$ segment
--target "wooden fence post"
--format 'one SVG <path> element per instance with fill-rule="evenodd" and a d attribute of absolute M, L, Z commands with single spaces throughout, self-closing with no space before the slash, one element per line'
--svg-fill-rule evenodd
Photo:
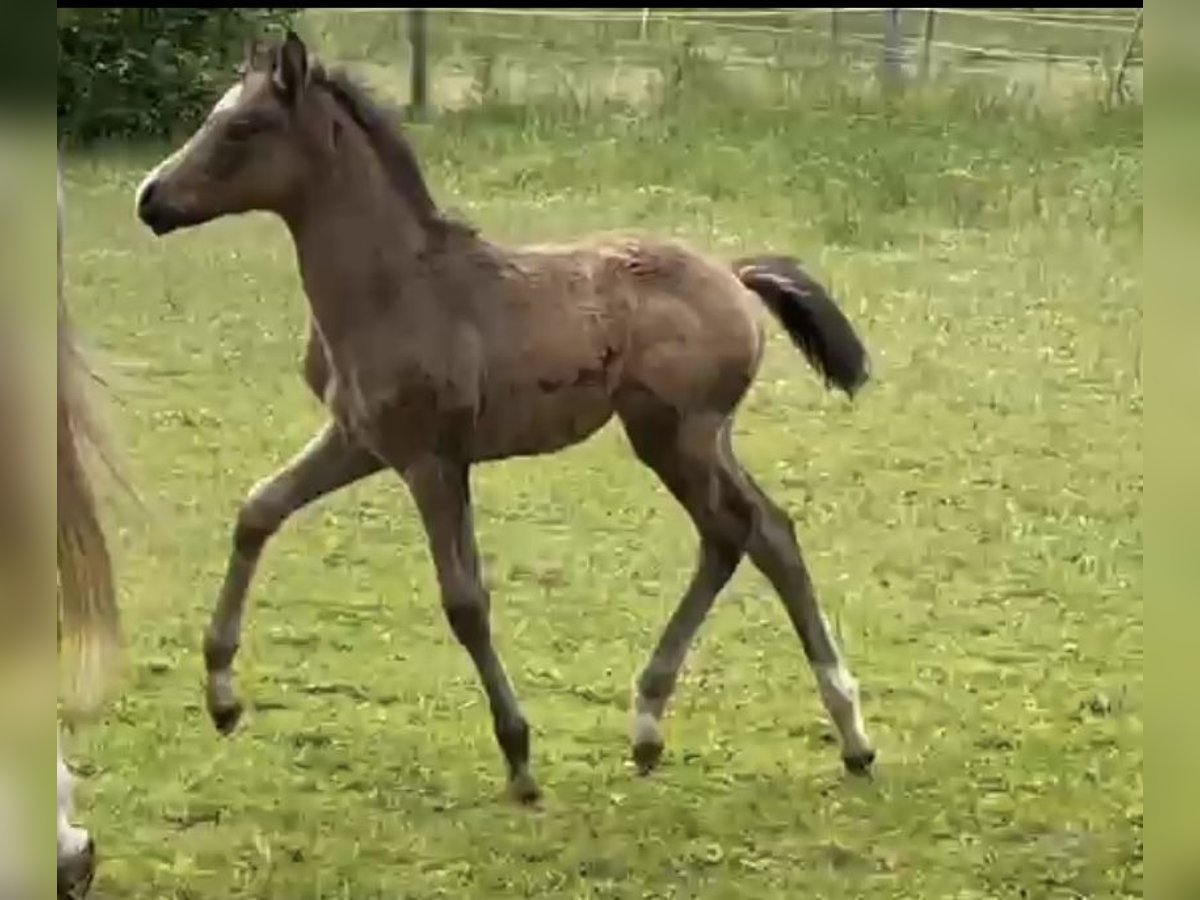
<path fill-rule="evenodd" d="M 883 83 L 886 90 L 891 90 L 899 87 L 902 79 L 901 16 L 901 8 L 887 8 L 885 12 L 885 40 L 883 58 Z"/>
<path fill-rule="evenodd" d="M 1139 8 L 1137 16 L 1129 37 L 1120 63 L 1114 78 L 1113 87 L 1113 92 L 1117 101 L 1124 101 L 1126 75 L 1129 62 L 1142 30 L 1143 22 L 1144 8 Z"/>
<path fill-rule="evenodd" d="M 409 9 L 409 36 L 411 52 L 410 87 L 410 114 L 415 118 L 420 118 L 425 115 L 428 105 L 427 54 L 427 18 L 425 9 Z"/>
<path fill-rule="evenodd" d="M 840 55 L 839 38 L 839 8 L 831 8 L 830 15 L 830 37 L 831 51 L 830 56 L 831 64 L 836 66 L 839 60 Z"/>
<path fill-rule="evenodd" d="M 935 26 L 936 9 L 928 8 L 925 14 L 921 62 L 921 74 L 922 80 L 928 80 L 931 66 L 931 50 Z"/>

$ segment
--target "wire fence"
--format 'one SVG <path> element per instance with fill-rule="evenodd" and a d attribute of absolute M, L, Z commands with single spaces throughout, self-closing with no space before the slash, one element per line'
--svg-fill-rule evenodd
<path fill-rule="evenodd" d="M 802 8 L 716 10 L 467 8 L 415 10 L 352 8 L 307 10 L 305 26 L 327 55 L 355 65 L 396 100 L 418 107 L 452 108 L 489 101 L 524 102 L 549 94 L 637 102 L 680 73 L 680 56 L 717 66 L 745 87 L 818 76 L 842 82 L 899 88 L 925 84 L 966 84 L 1056 100 L 1070 100 L 1082 94 L 1119 100 L 1142 99 L 1142 9 Z"/>

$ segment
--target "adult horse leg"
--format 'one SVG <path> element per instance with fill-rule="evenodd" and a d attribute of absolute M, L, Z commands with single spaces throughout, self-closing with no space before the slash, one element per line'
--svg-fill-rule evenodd
<path fill-rule="evenodd" d="M 727 425 L 726 417 L 713 413 L 681 419 L 660 401 L 643 398 L 621 410 L 622 421 L 638 458 L 652 469 L 689 514 L 699 534 L 700 543 L 697 567 L 687 590 L 667 624 L 636 685 L 632 734 L 632 758 L 643 775 L 658 765 L 664 746 L 660 723 L 693 638 L 709 612 L 720 590 L 727 584 L 742 559 L 752 528 L 752 510 L 736 482 L 720 461 L 719 434 Z"/>
<path fill-rule="evenodd" d="M 293 513 L 320 498 L 377 472 L 383 468 L 383 463 L 374 455 L 347 437 L 333 422 L 328 422 L 289 463 L 254 487 L 240 508 L 233 531 L 232 549 L 220 594 L 204 640 L 204 651 L 207 676 L 206 700 L 209 712 L 217 729 L 226 734 L 232 731 L 241 715 L 242 707 L 233 688 L 232 666 L 239 646 L 246 596 L 265 544 Z"/>
<path fill-rule="evenodd" d="M 844 766 L 853 774 L 867 774 L 876 756 L 864 728 L 857 683 L 843 659 L 837 643 L 819 606 L 813 585 L 796 538 L 793 521 L 759 486 L 734 456 L 729 434 L 726 430 L 721 437 L 723 463 L 739 484 L 744 495 L 755 509 L 754 526 L 747 549 L 753 563 L 774 587 L 800 640 L 817 682 L 823 702 L 840 736 Z"/>
<path fill-rule="evenodd" d="M 472 519 L 468 466 L 432 456 L 400 470 L 422 517 L 438 579 L 443 609 L 453 634 L 470 655 L 489 702 L 496 739 L 507 764 L 510 794 L 521 803 L 535 802 L 541 794 L 529 767 L 530 729 L 493 643 L 489 624 L 490 599 L 482 578 Z"/>
<path fill-rule="evenodd" d="M 87 829 L 71 825 L 73 810 L 74 778 L 63 757 L 61 743 L 61 728 L 57 736 L 57 855 L 56 878 L 58 897 L 82 897 L 86 895 L 95 873 L 95 844 Z"/>

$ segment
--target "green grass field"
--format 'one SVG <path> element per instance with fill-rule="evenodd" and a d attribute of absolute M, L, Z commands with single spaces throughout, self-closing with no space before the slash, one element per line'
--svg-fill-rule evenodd
<path fill-rule="evenodd" d="M 476 470 L 477 523 L 492 592 L 497 643 L 534 727 L 534 765 L 548 796 L 537 812 L 512 806 L 474 670 L 444 624 L 423 532 L 397 479 L 382 475 L 300 513 L 269 547 L 252 593 L 238 670 L 249 713 L 232 739 L 218 738 L 203 709 L 200 640 L 224 569 L 235 508 L 250 486 L 296 451 L 323 419 L 297 375 L 306 309 L 283 226 L 259 215 L 155 240 L 132 217 L 133 188 L 164 149 L 99 149 L 67 163 L 69 293 L 77 317 L 115 374 L 108 418 L 146 507 L 114 506 L 130 673 L 103 720 L 71 737 L 70 760 L 86 774 L 79 803 L 102 848 L 98 895 L 141 900 L 482 897 L 879 898 L 1140 897 L 1142 893 L 1142 644 L 1141 451 L 1142 111 L 1062 113 L 940 95 L 886 108 L 858 97 L 820 91 L 777 107 L 739 107 L 708 83 L 652 115 L 499 108 L 452 115 L 411 130 L 436 196 L 503 240 L 557 239 L 621 227 L 681 236 L 717 254 L 772 250 L 798 253 L 839 298 L 874 353 L 875 381 L 854 405 L 829 393 L 775 329 L 762 376 L 738 418 L 736 446 L 758 480 L 794 515 L 819 591 L 863 688 L 868 725 L 881 754 L 874 782 L 846 778 L 799 645 L 764 579 L 744 563 L 695 644 L 667 719 L 667 760 L 657 775 L 640 780 L 626 763 L 629 689 L 691 573 L 696 543 L 684 514 L 629 453 L 616 425 L 570 452 Z"/>

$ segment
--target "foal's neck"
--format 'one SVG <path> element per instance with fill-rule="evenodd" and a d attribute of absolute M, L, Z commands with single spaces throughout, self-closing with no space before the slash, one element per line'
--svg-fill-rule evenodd
<path fill-rule="evenodd" d="M 393 187 L 374 154 L 355 145 L 344 150 L 320 176 L 313 179 L 294 211 L 284 217 L 294 240 L 301 274 L 313 315 L 327 341 L 339 342 L 364 329 L 372 329 L 382 318 L 404 313 L 403 307 L 425 302 L 424 291 L 404 291 L 405 283 L 418 276 L 421 258 L 431 237 L 428 214 L 422 215 Z"/>

